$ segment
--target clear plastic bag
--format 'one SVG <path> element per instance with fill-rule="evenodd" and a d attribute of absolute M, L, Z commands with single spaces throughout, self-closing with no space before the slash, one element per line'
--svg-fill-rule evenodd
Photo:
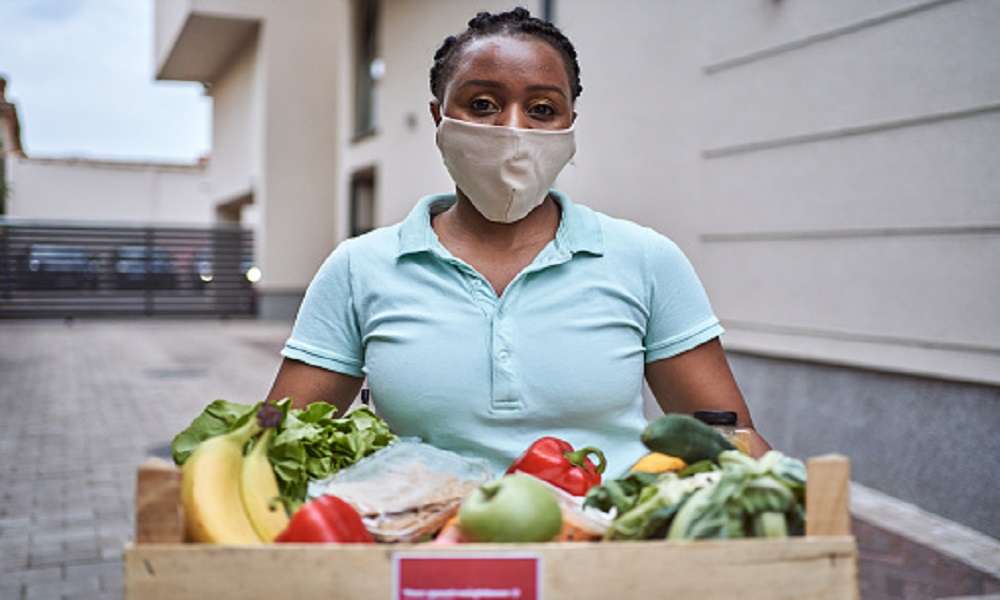
<path fill-rule="evenodd" d="M 561 508 L 564 524 L 564 528 L 561 535 L 562 541 L 595 541 L 601 539 L 607 531 L 612 521 L 610 515 L 593 507 L 583 507 L 584 496 L 574 496 L 563 490 L 549 483 L 539 479 L 553 494 Z"/>
<path fill-rule="evenodd" d="M 334 495 L 351 504 L 360 513 L 367 528 L 379 542 L 415 542 L 427 538 L 442 527 L 457 511 L 464 497 L 494 476 L 487 461 L 463 457 L 455 453 L 437 448 L 413 438 L 404 438 L 325 480 L 310 482 L 308 494 L 311 498 L 326 494 Z"/>

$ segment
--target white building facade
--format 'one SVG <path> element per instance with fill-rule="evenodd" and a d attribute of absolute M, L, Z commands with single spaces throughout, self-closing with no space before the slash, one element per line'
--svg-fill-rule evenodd
<path fill-rule="evenodd" d="M 6 206 L 6 217 L 24 220 L 46 220 L 93 221 L 166 225 L 209 225 L 216 222 L 215 208 L 211 201 L 203 164 L 167 164 L 163 163 L 98 160 L 78 158 L 50 158 L 7 156 L 7 178 L 10 190 Z"/>

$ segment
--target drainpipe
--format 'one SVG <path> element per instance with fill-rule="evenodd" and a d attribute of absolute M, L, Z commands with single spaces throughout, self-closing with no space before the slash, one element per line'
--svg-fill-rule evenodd
<path fill-rule="evenodd" d="M 542 19 L 551 22 L 555 23 L 555 0 L 542 0 Z"/>

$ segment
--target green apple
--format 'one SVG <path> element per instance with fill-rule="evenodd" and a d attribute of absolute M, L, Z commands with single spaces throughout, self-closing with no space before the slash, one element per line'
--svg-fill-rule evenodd
<path fill-rule="evenodd" d="M 562 516 L 560 507 L 552 492 L 532 476 L 516 473 L 482 485 L 465 499 L 459 511 L 459 522 L 462 533 L 473 542 L 543 542 L 551 540 L 562 528 Z"/>

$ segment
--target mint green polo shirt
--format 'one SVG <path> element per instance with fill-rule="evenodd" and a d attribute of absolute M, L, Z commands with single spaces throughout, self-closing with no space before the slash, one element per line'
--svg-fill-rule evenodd
<path fill-rule="evenodd" d="M 606 452 L 609 476 L 619 474 L 646 452 L 638 437 L 646 424 L 641 393 L 645 363 L 672 357 L 721 335 L 722 329 L 691 263 L 671 240 L 648 228 L 598 213 L 553 190 L 562 217 L 555 237 L 498 297 L 485 277 L 443 247 L 431 226 L 431 216 L 455 203 L 454 193 L 424 197 L 404 221 L 342 242 L 324 262 L 307 290 L 291 335 L 282 352 L 285 357 L 355 377 L 367 377 L 375 408 L 397 435 L 416 436 L 438 447 L 489 460 L 498 475 L 537 438 L 549 435 L 565 439 L 576 447 L 595 446 Z"/>

